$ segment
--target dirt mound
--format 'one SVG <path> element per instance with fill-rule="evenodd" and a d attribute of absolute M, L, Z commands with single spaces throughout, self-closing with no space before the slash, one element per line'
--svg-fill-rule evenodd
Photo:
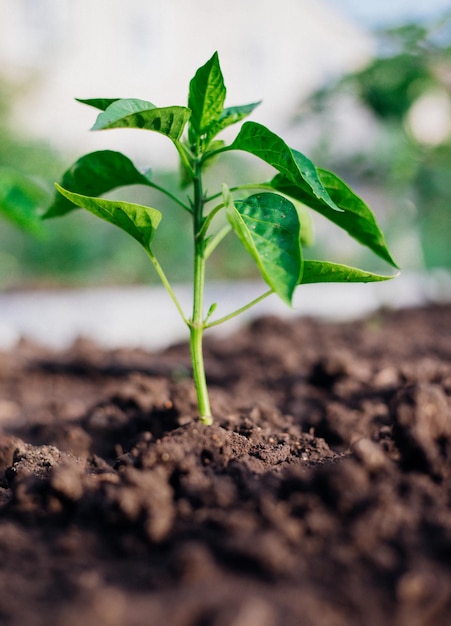
<path fill-rule="evenodd" d="M 13 352 L 0 354 L 0 419 L 3 426 L 0 441 L 0 623 L 9 626 L 154 626 L 444 626 L 451 623 L 451 312 L 450 306 L 380 313 L 357 323 L 331 324 L 302 319 L 288 322 L 265 317 L 230 338 L 207 340 L 206 359 L 215 424 L 208 428 L 197 421 L 187 346 L 179 345 L 157 355 L 137 350 L 102 351 L 90 342 L 80 341 L 68 352 L 55 353 L 24 343 Z"/>

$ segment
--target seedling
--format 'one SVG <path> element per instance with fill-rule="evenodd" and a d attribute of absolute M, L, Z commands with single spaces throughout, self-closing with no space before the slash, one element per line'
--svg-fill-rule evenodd
<path fill-rule="evenodd" d="M 189 330 L 191 358 L 200 419 L 210 425 L 212 419 L 204 366 L 202 342 L 204 331 L 238 315 L 274 293 L 290 306 L 296 287 L 301 284 L 323 282 L 369 282 L 386 280 L 390 277 L 326 261 L 304 260 L 302 250 L 309 222 L 305 217 L 305 207 L 315 210 L 330 220 L 391 265 L 396 266 L 373 214 L 363 201 L 335 174 L 315 167 L 307 157 L 287 145 L 284 140 L 259 123 L 248 121 L 243 124 L 233 141 L 228 144 L 217 138 L 221 131 L 247 117 L 259 103 L 225 108 L 226 91 L 217 52 L 196 73 L 189 86 L 188 106 L 158 107 L 149 102 L 136 99 L 92 99 L 79 101 L 101 110 L 92 129 L 134 128 L 161 133 L 172 142 L 180 157 L 183 171 L 181 190 L 189 187 L 188 200 L 155 183 L 149 172 L 140 172 L 122 152 L 98 151 L 82 156 L 64 175 L 53 203 L 44 217 L 61 216 L 79 206 L 126 231 L 141 244 Z M 193 304 L 191 316 L 184 312 L 170 283 L 152 249 L 152 242 L 162 216 L 155 208 L 99 197 L 115 188 L 136 184 L 151 186 L 167 196 L 192 217 L 194 256 L 193 281 Z M 217 304 L 211 303 L 205 315 L 204 298 L 206 263 L 217 247 L 232 232 L 253 258 L 268 289 L 257 298 L 221 317 L 212 320 Z M 270 181 L 229 187 L 224 182 L 220 191 L 208 196 L 203 186 L 205 170 L 214 158 L 232 151 L 244 151 L 261 159 L 278 172 Z M 217 226 L 220 213 L 226 216 L 225 224 Z"/>

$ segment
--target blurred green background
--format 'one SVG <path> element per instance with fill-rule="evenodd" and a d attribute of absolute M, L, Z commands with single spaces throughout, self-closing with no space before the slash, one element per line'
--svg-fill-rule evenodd
<path fill-rule="evenodd" d="M 404 269 L 451 268 L 451 13 L 429 22 L 406 23 L 398 27 L 373 32 L 378 47 L 374 59 L 362 70 L 325 85 L 300 104 L 291 124 L 291 146 L 298 148 L 296 137 L 310 137 L 309 155 L 318 166 L 335 171 L 360 193 L 377 215 L 394 254 Z M 53 186 L 78 155 L 58 153 L 47 145 L 29 139 L 14 129 L 11 118 L 15 100 L 21 94 L 4 79 L 0 84 L 0 289 L 142 283 L 157 282 L 146 256 L 133 240 L 120 231 L 81 211 L 76 211 L 65 218 L 42 222 L 37 217 L 51 202 Z M 155 251 L 169 277 L 177 283 L 191 279 L 190 224 L 186 215 L 166 198 L 154 191 L 140 188 L 125 188 L 118 197 L 150 205 L 163 211 L 164 216 L 155 241 Z M 377 260 L 368 257 L 344 235 L 329 230 L 326 224 L 315 218 L 316 239 L 308 254 L 312 257 L 326 256 L 350 264 L 364 263 L 371 269 L 378 269 Z M 229 236 L 211 258 L 209 278 L 241 279 L 255 276 L 254 263 L 242 251 L 237 239 Z M 228 156 L 218 162 L 215 177 L 210 176 L 207 186 L 211 193 L 222 180 L 232 183 L 269 179 L 269 172 L 246 159 Z M 178 188 L 178 176 L 157 170 L 153 180 L 174 190 Z M 114 133 L 109 146 L 115 150 Z"/>
<path fill-rule="evenodd" d="M 403 24 L 397 27 L 376 31 L 377 55 L 367 67 L 317 91 L 300 107 L 298 121 L 301 129 L 313 124 L 318 129 L 312 154 L 316 161 L 340 174 L 362 192 L 383 222 L 394 252 L 403 268 L 425 269 L 444 268 L 451 269 L 451 11 L 433 20 Z"/>

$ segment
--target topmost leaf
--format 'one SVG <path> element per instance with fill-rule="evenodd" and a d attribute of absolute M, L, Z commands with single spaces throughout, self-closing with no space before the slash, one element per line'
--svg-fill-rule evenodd
<path fill-rule="evenodd" d="M 188 106 L 191 110 L 191 125 L 198 136 L 206 133 L 212 124 L 218 121 L 223 111 L 226 94 L 226 90 L 219 62 L 218 54 L 216 51 L 206 64 L 199 68 L 190 83 L 188 102 Z"/>

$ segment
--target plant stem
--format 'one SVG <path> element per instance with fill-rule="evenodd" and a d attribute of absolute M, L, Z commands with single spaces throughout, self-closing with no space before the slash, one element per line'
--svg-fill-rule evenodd
<path fill-rule="evenodd" d="M 175 141 L 174 144 L 184 165 L 192 180 L 195 178 L 195 174 L 191 165 L 191 159 L 190 161 L 191 154 L 188 149 L 184 146 L 182 142 L 178 141 Z"/>
<path fill-rule="evenodd" d="M 212 424 L 212 419 L 208 391 L 206 381 L 203 353 L 203 333 L 205 326 L 203 316 L 205 273 L 205 240 L 202 232 L 204 219 L 203 214 L 204 199 L 203 195 L 201 165 L 199 160 L 195 162 L 193 213 L 194 241 L 194 270 L 193 293 L 193 312 L 190 324 L 190 349 L 194 381 L 197 397 L 199 412 L 201 421 L 206 424 Z"/>
<path fill-rule="evenodd" d="M 191 210 L 189 206 L 188 206 L 175 195 L 170 192 L 170 191 L 159 185 L 151 181 L 149 181 L 149 186 L 159 191 L 164 194 L 176 203 L 186 211 L 191 214 Z"/>
<path fill-rule="evenodd" d="M 151 250 L 146 248 L 147 255 L 148 255 L 161 281 L 175 305 L 184 322 L 189 326 L 190 324 L 189 320 L 187 319 L 181 306 L 161 266 L 156 258 L 151 251 Z"/>
<path fill-rule="evenodd" d="M 193 309 L 193 315 L 190 326 L 190 348 L 193 371 L 194 382 L 196 390 L 199 412 L 201 421 L 206 424 L 212 424 L 212 419 L 206 379 L 203 355 L 203 333 L 204 329 L 203 312 L 203 300 L 205 269 L 205 262 L 200 254 L 195 256 L 194 296 Z"/>
<path fill-rule="evenodd" d="M 214 218 L 218 213 L 224 206 L 223 202 L 211 210 L 211 211 L 206 217 L 204 221 L 200 232 L 199 232 L 198 236 L 204 239 L 206 235 L 209 227 Z"/>
<path fill-rule="evenodd" d="M 231 192 L 245 190 L 259 189 L 264 190 L 274 190 L 270 183 L 267 182 L 265 183 L 245 184 L 233 187 L 228 190 Z M 222 192 L 220 192 L 206 198 L 205 201 L 206 203 L 214 200 L 222 196 Z"/>
<path fill-rule="evenodd" d="M 274 289 L 270 289 L 261 295 L 245 305 L 225 316 L 204 325 L 204 328 L 207 329 L 221 324 L 235 317 L 254 306 L 274 293 Z"/>

